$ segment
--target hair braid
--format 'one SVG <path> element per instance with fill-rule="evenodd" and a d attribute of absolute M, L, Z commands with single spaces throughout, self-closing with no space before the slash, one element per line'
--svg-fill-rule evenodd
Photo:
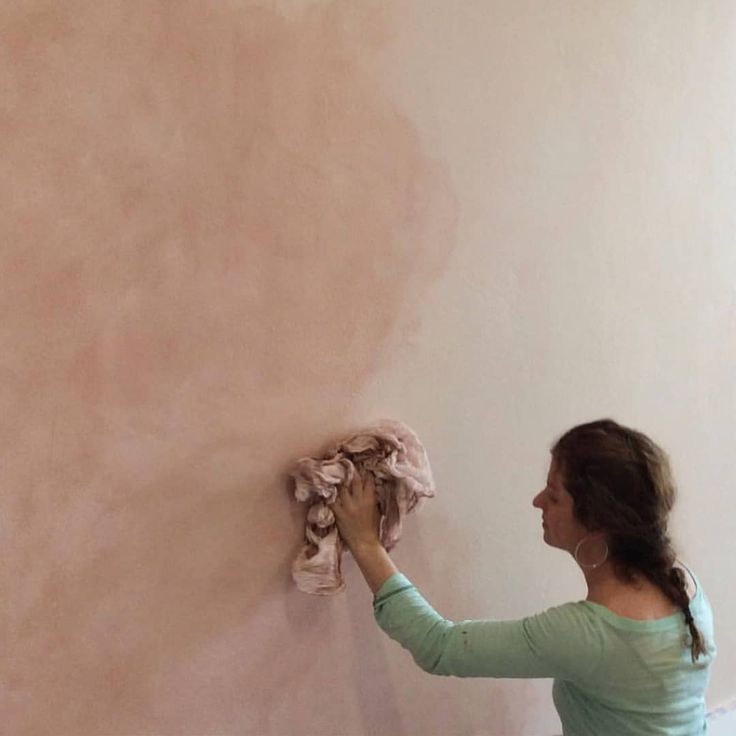
<path fill-rule="evenodd" d="M 668 537 L 664 533 L 659 539 L 655 536 L 649 540 L 638 538 L 635 543 L 620 544 L 618 550 L 620 556 L 615 562 L 623 563 L 625 577 L 631 578 L 631 569 L 635 568 L 643 574 L 682 610 L 691 638 L 691 657 L 693 662 L 706 651 L 704 640 L 694 621 L 690 608 L 690 601 L 687 591 L 686 579 L 683 570 L 675 566 L 675 554 Z M 624 551 L 621 557 L 622 547 Z"/>
<path fill-rule="evenodd" d="M 656 579 L 650 578 L 682 611 L 691 636 L 691 657 L 693 662 L 706 652 L 705 643 L 701 633 L 695 624 L 690 608 L 690 601 L 687 591 L 687 585 L 684 571 L 675 566 L 675 553 L 669 537 L 666 533 L 666 517 L 674 503 L 674 485 L 671 479 L 671 472 L 667 456 L 657 445 L 650 441 L 638 442 L 638 448 L 654 487 L 666 488 L 672 492 L 661 494 L 661 523 L 664 527 L 658 537 L 660 556 L 660 564 L 656 569 Z"/>
<path fill-rule="evenodd" d="M 680 568 L 673 567 L 670 571 L 669 578 L 671 586 L 679 596 L 679 604 L 683 611 L 691 636 L 691 645 L 692 661 L 695 662 L 699 656 L 704 655 L 706 651 L 705 643 L 702 634 L 695 624 L 692 614 L 690 610 L 689 599 L 686 588 L 686 582 L 684 573 Z"/>

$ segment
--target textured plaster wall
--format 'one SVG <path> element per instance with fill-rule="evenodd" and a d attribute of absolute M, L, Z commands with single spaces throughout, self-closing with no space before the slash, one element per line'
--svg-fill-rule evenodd
<path fill-rule="evenodd" d="M 649 432 L 670 451 L 682 492 L 673 528 L 684 559 L 695 567 L 715 604 L 721 651 L 708 704 L 716 705 L 732 696 L 736 605 L 729 580 L 736 528 L 730 514 L 736 347 L 735 161 L 736 16 L 729 2 L 330 2 L 50 2 L 5 2 L 0 10 L 0 434 L 1 623 L 0 710 L 7 733 L 96 735 L 307 734 L 551 734 L 558 728 L 546 682 L 431 679 L 375 627 L 368 590 L 348 557 L 346 593 L 328 600 L 298 593 L 288 575 L 299 544 L 304 511 L 289 499 L 288 463 L 367 420 L 392 415 L 412 425 L 427 445 L 439 488 L 392 556 L 447 617 L 517 617 L 584 594 L 570 559 L 544 547 L 531 499 L 544 477 L 550 441 L 570 424 L 607 414 Z"/>

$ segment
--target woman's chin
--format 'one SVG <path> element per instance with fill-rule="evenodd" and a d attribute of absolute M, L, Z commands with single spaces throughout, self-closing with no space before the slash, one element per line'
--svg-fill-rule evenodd
<path fill-rule="evenodd" d="M 545 527 L 543 534 L 543 541 L 548 545 L 552 547 L 556 547 L 558 546 L 555 542 L 550 533 L 549 529 Z"/>

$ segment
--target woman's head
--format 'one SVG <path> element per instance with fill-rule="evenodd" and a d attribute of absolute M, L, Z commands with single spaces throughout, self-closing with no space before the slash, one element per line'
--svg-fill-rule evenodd
<path fill-rule="evenodd" d="M 560 467 L 556 458 L 552 457 L 544 489 L 537 494 L 533 501 L 533 505 L 542 511 L 542 515 L 544 534 L 544 541 L 551 546 L 573 553 L 581 539 L 589 536 L 589 531 L 576 515 L 574 499 L 565 486 L 565 481 L 560 471 Z"/>
<path fill-rule="evenodd" d="M 632 581 L 637 573 L 646 576 L 683 610 L 693 638 L 693 659 L 704 650 L 702 639 L 692 621 L 684 575 L 680 569 L 674 566 L 676 556 L 667 531 L 669 513 L 675 501 L 676 491 L 667 454 L 655 442 L 641 432 L 621 425 L 609 418 L 575 426 L 562 435 L 551 448 L 552 458 L 548 488 L 542 493 L 554 493 L 549 483 L 550 479 L 568 494 L 572 520 L 565 523 L 570 533 L 591 534 L 605 538 L 615 574 L 623 581 Z M 550 494 L 548 512 L 553 511 Z"/>
<path fill-rule="evenodd" d="M 562 484 L 572 498 L 574 517 L 587 531 L 604 533 L 616 573 L 626 581 L 637 571 L 644 573 L 655 563 L 671 568 L 676 559 L 667 535 L 668 515 L 674 503 L 676 492 L 667 455 L 656 443 L 640 432 L 620 425 L 608 418 L 574 427 L 559 438 L 551 448 L 553 463 L 558 468 Z"/>

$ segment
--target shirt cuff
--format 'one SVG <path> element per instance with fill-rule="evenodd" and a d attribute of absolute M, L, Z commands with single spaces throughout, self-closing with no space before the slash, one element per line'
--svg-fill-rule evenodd
<path fill-rule="evenodd" d="M 393 595 L 404 590 L 414 587 L 410 580 L 404 574 L 397 572 L 392 575 L 386 580 L 375 594 L 373 602 L 374 606 L 382 602 Z"/>

